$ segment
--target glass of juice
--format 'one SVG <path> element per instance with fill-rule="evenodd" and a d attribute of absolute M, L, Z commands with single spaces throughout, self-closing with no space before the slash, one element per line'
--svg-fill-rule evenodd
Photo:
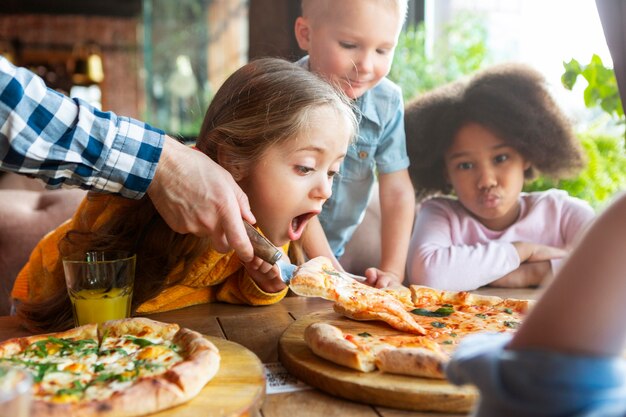
<path fill-rule="evenodd" d="M 131 304 L 135 271 L 136 255 L 128 252 L 120 251 L 89 251 L 62 258 L 66 282 L 73 309 L 73 315 L 76 326 L 92 323 L 101 323 L 108 320 L 125 318 L 130 316 Z"/>
<path fill-rule="evenodd" d="M 0 365 L 0 417 L 29 417 L 32 397 L 32 376 L 28 371 L 7 365 Z"/>

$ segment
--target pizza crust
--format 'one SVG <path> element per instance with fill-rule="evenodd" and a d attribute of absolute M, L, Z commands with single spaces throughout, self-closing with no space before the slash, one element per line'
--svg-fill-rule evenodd
<path fill-rule="evenodd" d="M 414 305 L 429 304 L 443 304 L 447 303 L 457 305 L 493 306 L 502 305 L 524 314 L 534 305 L 534 300 L 529 300 L 512 299 L 510 298 L 504 299 L 500 297 L 472 293 L 465 291 L 451 291 L 439 290 L 429 287 L 418 285 L 410 285 L 411 300 Z"/>
<path fill-rule="evenodd" d="M 345 339 L 341 330 L 336 327 L 326 323 L 313 323 L 305 329 L 304 338 L 306 343 L 316 355 L 335 363 L 363 372 L 370 372 L 375 370 L 376 368 L 374 355 L 367 351 L 360 349 L 354 344 Z"/>
<path fill-rule="evenodd" d="M 376 356 L 376 364 L 378 369 L 384 372 L 405 375 L 431 378 L 444 379 L 445 377 L 443 370 L 445 365 L 449 359 L 446 355 L 436 350 L 418 347 L 401 347 L 395 348 L 391 347 L 381 350 Z"/>
<path fill-rule="evenodd" d="M 398 339 L 372 336 L 364 337 L 357 341 L 352 335 L 344 334 L 341 329 L 328 323 L 318 322 L 307 326 L 304 333 L 305 342 L 315 354 L 334 363 L 363 372 L 371 372 L 377 369 L 384 372 L 421 377 L 444 379 L 443 368 L 448 359 L 436 343 L 419 336 L 410 337 L 411 347 L 394 346 L 394 340 L 405 344 L 408 339 Z"/>

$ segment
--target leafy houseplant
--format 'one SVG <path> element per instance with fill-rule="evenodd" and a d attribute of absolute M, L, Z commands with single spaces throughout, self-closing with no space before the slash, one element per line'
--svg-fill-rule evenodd
<path fill-rule="evenodd" d="M 584 101 L 587 108 L 599 107 L 611 116 L 617 118 L 623 125 L 624 121 L 624 112 L 620 97 L 615 75 L 613 70 L 605 67 L 601 59 L 598 55 L 594 54 L 591 59 L 590 63 L 586 65 L 581 65 L 577 60 L 573 59 L 564 64 L 565 71 L 561 78 L 563 86 L 571 91 L 580 75 L 586 80 L 588 84 L 584 91 Z"/>
<path fill-rule="evenodd" d="M 587 133 L 579 135 L 587 160 L 587 165 L 576 178 L 555 181 L 541 176 L 525 185 L 525 191 L 537 191 L 555 188 L 566 190 L 571 195 L 582 199 L 590 203 L 593 208 L 598 209 L 605 205 L 612 197 L 616 193 L 626 187 L 626 151 L 624 147 L 624 139 L 605 135 L 595 135 Z"/>
<path fill-rule="evenodd" d="M 541 177 L 526 186 L 527 191 L 543 190 L 549 188 L 558 188 L 566 190 L 569 194 L 588 201 L 594 208 L 601 208 L 613 195 L 626 187 L 626 153 L 624 136 L 618 138 L 603 134 L 588 132 L 579 136 L 587 158 L 587 166 L 576 178 L 569 180 L 562 180 L 557 182 Z M 599 107 L 613 119 L 620 124 L 624 125 L 624 111 L 620 98 L 616 80 L 613 70 L 605 67 L 600 57 L 594 54 L 589 64 L 583 65 L 574 59 L 563 64 L 565 71 L 561 79 L 563 86 L 571 91 L 581 75 L 588 83 L 584 91 L 584 101 L 587 108 Z"/>

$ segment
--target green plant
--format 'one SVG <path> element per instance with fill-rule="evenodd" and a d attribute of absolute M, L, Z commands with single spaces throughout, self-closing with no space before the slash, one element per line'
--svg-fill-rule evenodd
<path fill-rule="evenodd" d="M 606 135 L 595 135 L 587 133 L 580 136 L 582 145 L 587 158 L 587 165 L 577 177 L 570 179 L 556 181 L 545 177 L 539 177 L 525 186 L 525 191 L 539 191 L 554 188 L 566 190 L 569 194 L 587 201 L 596 209 L 600 208 L 617 192 L 626 187 L 626 151 L 624 147 L 624 138 L 618 138 Z"/>
<path fill-rule="evenodd" d="M 531 191 L 544 190 L 550 188 L 557 188 L 566 190 L 569 194 L 588 201 L 593 207 L 597 209 L 603 206 L 613 195 L 626 187 L 626 154 L 624 137 L 617 138 L 606 134 L 600 135 L 589 132 L 581 136 L 581 143 L 587 157 L 587 166 L 577 177 L 569 180 L 554 181 L 544 177 L 540 177 L 526 186 L 524 190 Z M 568 90 L 572 90 L 580 75 L 588 82 L 583 94 L 585 106 L 590 109 L 598 107 L 619 123 L 624 124 L 624 112 L 620 98 L 616 80 L 613 70 L 605 67 L 600 57 L 594 54 L 588 64 L 583 65 L 574 59 L 563 63 L 565 70 L 561 78 L 563 86 Z"/>
<path fill-rule="evenodd" d="M 600 57 L 595 53 L 588 64 L 583 65 L 574 59 L 563 63 L 565 70 L 561 78 L 561 82 L 566 89 L 572 90 L 576 83 L 580 75 L 588 82 L 583 95 L 586 108 L 593 108 L 598 107 L 620 126 L 626 124 L 623 106 L 621 101 L 615 73 L 612 69 L 605 67 Z"/>
<path fill-rule="evenodd" d="M 440 85 L 456 80 L 481 68 L 484 64 L 488 56 L 488 50 L 486 46 L 487 34 L 486 28 L 478 16 L 473 14 L 461 14 L 444 28 L 442 39 L 434 46 L 432 55 L 427 51 L 425 26 L 422 22 L 416 26 L 408 26 L 400 35 L 389 77 L 402 88 L 404 99 L 407 102 L 421 93 L 432 89 Z"/>
<path fill-rule="evenodd" d="M 605 67 L 601 59 L 598 55 L 594 54 L 591 59 L 590 63 L 586 65 L 582 65 L 575 59 L 563 63 L 565 71 L 561 78 L 561 82 L 566 89 L 572 90 L 580 74 L 588 83 L 584 91 L 584 103 L 587 108 L 599 107 L 611 116 L 621 120 L 623 124 L 624 112 L 620 98 L 619 92 L 615 75 L 613 70 Z"/>

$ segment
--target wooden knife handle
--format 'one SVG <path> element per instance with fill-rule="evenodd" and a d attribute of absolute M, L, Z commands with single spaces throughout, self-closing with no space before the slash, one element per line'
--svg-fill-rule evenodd
<path fill-rule="evenodd" d="M 253 226 L 246 221 L 244 221 L 246 228 L 246 230 L 251 242 L 256 256 L 273 265 L 281 258 L 282 252 L 277 248 Z"/>

